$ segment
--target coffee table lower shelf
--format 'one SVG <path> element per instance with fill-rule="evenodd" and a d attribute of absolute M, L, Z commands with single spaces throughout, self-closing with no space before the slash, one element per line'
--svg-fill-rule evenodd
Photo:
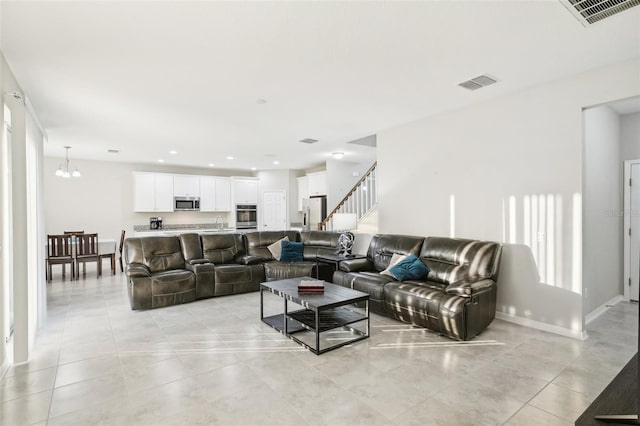
<path fill-rule="evenodd" d="M 263 322 L 290 338 L 317 355 L 324 353 L 369 337 L 368 331 L 369 325 L 369 318 L 346 308 L 335 308 L 331 310 L 319 312 L 319 326 L 316 332 L 315 321 L 316 312 L 306 309 L 290 312 L 286 316 L 284 313 L 262 318 Z M 337 334 L 332 338 L 326 339 L 339 341 L 320 350 L 320 343 L 321 339 L 320 334 L 324 332 Z M 350 325 L 361 322 L 366 322 L 364 331 Z M 304 339 L 300 334 L 307 334 Z M 285 330 L 285 317 L 287 321 Z"/>

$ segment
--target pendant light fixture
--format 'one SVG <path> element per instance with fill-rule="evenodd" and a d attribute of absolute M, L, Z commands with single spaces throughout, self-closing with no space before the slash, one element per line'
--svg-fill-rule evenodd
<path fill-rule="evenodd" d="M 80 177 L 81 175 L 77 167 L 75 169 L 73 172 L 70 172 L 71 166 L 70 168 L 69 152 L 70 146 L 65 146 L 66 153 L 65 160 L 64 164 L 60 164 L 55 174 L 56 176 L 61 177 L 67 178 L 72 177 Z"/>

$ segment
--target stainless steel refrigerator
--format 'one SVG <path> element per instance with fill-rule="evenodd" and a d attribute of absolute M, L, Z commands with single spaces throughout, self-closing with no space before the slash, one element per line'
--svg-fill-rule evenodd
<path fill-rule="evenodd" d="M 326 218 L 327 214 L 327 203 L 326 196 L 315 196 L 308 199 L 303 199 L 303 228 L 306 230 L 318 230 L 318 224 Z"/>

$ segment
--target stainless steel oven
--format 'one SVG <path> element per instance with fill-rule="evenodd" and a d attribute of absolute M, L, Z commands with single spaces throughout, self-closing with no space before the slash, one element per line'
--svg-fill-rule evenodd
<path fill-rule="evenodd" d="M 257 229 L 257 205 L 253 204 L 237 204 L 236 207 L 236 229 L 242 230 Z"/>

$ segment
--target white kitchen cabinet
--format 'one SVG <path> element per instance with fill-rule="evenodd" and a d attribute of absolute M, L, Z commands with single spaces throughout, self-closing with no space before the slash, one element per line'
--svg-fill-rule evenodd
<path fill-rule="evenodd" d="M 173 196 L 200 197 L 200 176 L 194 175 L 173 175 Z"/>
<path fill-rule="evenodd" d="M 308 188 L 308 197 L 312 196 L 327 195 L 326 172 L 321 172 L 307 173 L 308 182 L 307 180 Z"/>
<path fill-rule="evenodd" d="M 231 211 L 231 188 L 230 179 L 225 177 L 205 176 L 200 176 L 200 211 Z"/>
<path fill-rule="evenodd" d="M 297 193 L 298 211 L 303 211 L 303 199 L 309 198 L 308 185 L 308 176 L 297 177 L 297 185 L 298 191 Z"/>
<path fill-rule="evenodd" d="M 236 178 L 232 178 L 231 183 L 232 181 L 233 199 L 235 204 L 258 204 L 258 180 L 254 179 Z"/>
<path fill-rule="evenodd" d="M 215 176 L 200 176 L 200 211 L 216 211 L 216 199 Z"/>
<path fill-rule="evenodd" d="M 231 211 L 231 182 L 230 178 L 220 177 L 215 177 L 215 193 L 216 211 Z M 257 189 L 256 191 L 256 198 L 257 196 Z"/>
<path fill-rule="evenodd" d="M 134 212 L 169 212 L 173 211 L 173 175 L 157 173 L 148 173 L 134 172 Z"/>

